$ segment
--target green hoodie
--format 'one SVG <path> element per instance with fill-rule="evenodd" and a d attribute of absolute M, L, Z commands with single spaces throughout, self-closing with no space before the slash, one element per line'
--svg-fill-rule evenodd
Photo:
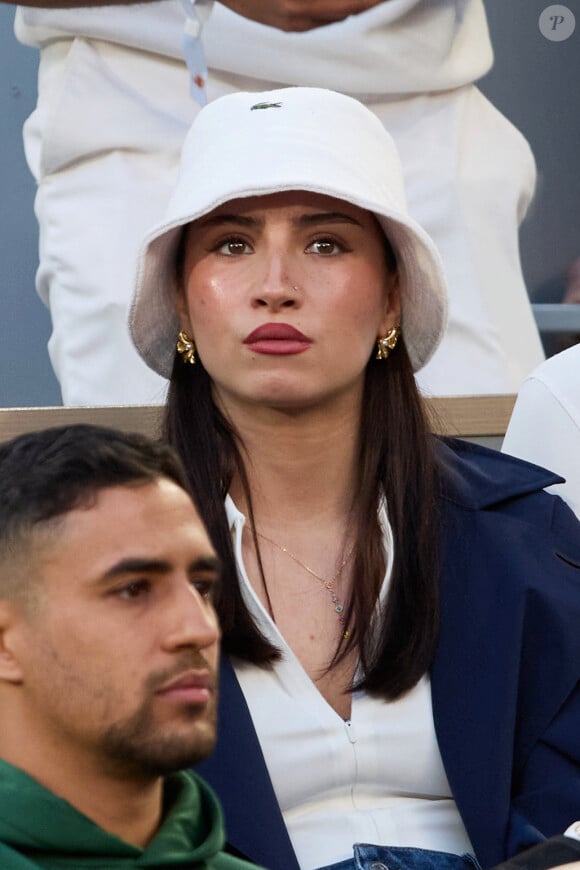
<path fill-rule="evenodd" d="M 43 867 L 52 870 L 127 870 L 131 868 L 206 870 L 250 870 L 256 866 L 220 852 L 224 844 L 224 834 L 221 810 L 216 797 L 207 784 L 193 774 L 177 773 L 167 778 L 165 789 L 166 814 L 161 827 L 147 848 L 143 849 L 129 844 L 102 829 L 67 802 L 46 789 L 20 769 L 0 759 L 0 870 L 36 870 Z"/>

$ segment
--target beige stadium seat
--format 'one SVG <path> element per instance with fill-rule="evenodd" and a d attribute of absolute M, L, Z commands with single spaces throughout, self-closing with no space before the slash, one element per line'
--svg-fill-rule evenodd
<path fill-rule="evenodd" d="M 0 442 L 24 433 L 54 426 L 79 423 L 93 423 L 129 431 L 138 431 L 156 438 L 159 434 L 162 411 L 161 406 L 125 406 L 121 407 L 86 407 L 78 408 L 48 407 L 0 409 Z M 482 396 L 441 397 L 425 399 L 433 431 L 440 434 L 466 438 L 499 448 L 508 423 L 515 400 L 515 395 L 486 395 Z"/>

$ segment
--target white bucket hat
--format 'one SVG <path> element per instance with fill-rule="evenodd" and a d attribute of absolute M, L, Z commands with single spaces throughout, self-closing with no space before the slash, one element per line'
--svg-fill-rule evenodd
<path fill-rule="evenodd" d="M 433 241 L 408 214 L 400 161 L 393 141 L 376 116 L 355 99 L 324 89 L 295 87 L 260 93 L 236 93 L 211 102 L 199 112 L 184 143 L 179 178 L 163 219 L 145 238 L 139 257 L 136 286 L 130 314 L 130 326 L 134 344 L 147 365 L 169 379 L 173 366 L 176 339 L 180 327 L 176 311 L 176 253 L 183 226 L 203 216 L 225 202 L 239 198 L 301 189 L 338 198 L 374 213 L 394 249 L 398 264 L 401 298 L 401 328 L 414 372 L 426 364 L 441 341 L 447 322 L 447 289 L 441 260 Z"/>

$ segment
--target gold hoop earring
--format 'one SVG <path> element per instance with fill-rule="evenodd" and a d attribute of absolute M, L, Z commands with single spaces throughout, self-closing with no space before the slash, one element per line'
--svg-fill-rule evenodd
<path fill-rule="evenodd" d="M 375 359 L 380 360 L 385 360 L 397 345 L 399 338 L 401 334 L 401 330 L 399 326 L 392 327 L 394 328 L 389 329 L 385 336 L 377 339 L 377 351 Z"/>
<path fill-rule="evenodd" d="M 194 365 L 196 362 L 196 347 L 194 341 L 189 337 L 185 331 L 179 331 L 176 346 L 177 351 L 180 355 L 184 364 L 188 363 Z"/>

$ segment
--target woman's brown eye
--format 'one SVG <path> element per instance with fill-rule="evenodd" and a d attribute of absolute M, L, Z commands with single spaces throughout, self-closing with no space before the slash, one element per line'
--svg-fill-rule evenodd
<path fill-rule="evenodd" d="M 242 239 L 233 238 L 219 243 L 216 249 L 219 253 L 228 256 L 228 255 L 235 256 L 250 253 L 252 248 Z"/>
<path fill-rule="evenodd" d="M 332 255 L 338 253 L 340 249 L 336 242 L 330 239 L 321 239 L 311 243 L 309 250 L 314 253 L 322 255 Z"/>
<path fill-rule="evenodd" d="M 245 248 L 245 243 L 241 241 L 229 241 L 227 245 L 228 252 L 234 254 L 239 254 L 244 252 Z"/>

